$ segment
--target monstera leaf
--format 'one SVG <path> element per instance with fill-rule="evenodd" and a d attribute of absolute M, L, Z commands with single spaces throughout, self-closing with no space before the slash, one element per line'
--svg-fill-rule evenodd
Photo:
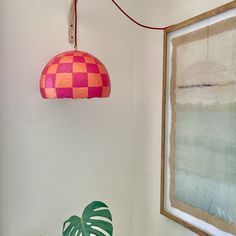
<path fill-rule="evenodd" d="M 113 227 L 111 223 L 112 219 L 112 217 L 107 205 L 102 202 L 96 201 L 94 201 L 85 208 L 83 212 L 82 217 L 74 216 L 70 217 L 69 219 L 64 222 L 63 229 L 63 236 L 88 236 L 92 235 L 101 236 L 106 236 L 105 232 L 112 236 L 113 232 Z"/>

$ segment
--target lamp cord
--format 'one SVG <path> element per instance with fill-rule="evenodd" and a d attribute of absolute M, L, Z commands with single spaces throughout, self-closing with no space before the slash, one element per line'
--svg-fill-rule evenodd
<path fill-rule="evenodd" d="M 163 27 L 154 27 L 145 25 L 140 23 L 125 12 L 118 4 L 115 0 L 111 0 L 120 11 L 128 18 L 133 22 L 139 26 L 145 28 L 153 30 L 164 30 L 172 26 L 172 25 L 167 26 Z"/>
<path fill-rule="evenodd" d="M 120 5 L 114 0 L 111 0 L 114 4 L 126 17 L 139 26 L 147 29 L 156 30 L 164 30 L 172 26 L 172 25 L 167 26 L 163 27 L 154 27 L 145 25 L 140 23 L 129 15 L 126 11 L 122 9 Z M 77 50 L 78 43 L 77 40 L 77 1 L 79 0 L 74 0 L 74 49 Z"/>

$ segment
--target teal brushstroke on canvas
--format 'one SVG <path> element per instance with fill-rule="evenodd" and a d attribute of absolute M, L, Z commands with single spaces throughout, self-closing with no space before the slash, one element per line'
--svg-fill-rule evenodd
<path fill-rule="evenodd" d="M 176 199 L 210 214 L 221 218 L 232 223 L 236 221 L 236 207 L 231 207 L 236 205 L 236 103 L 231 104 L 216 104 L 207 106 L 190 104 L 180 105 L 176 105 L 176 129 L 175 140 L 176 144 L 175 149 L 175 195 Z"/>
<path fill-rule="evenodd" d="M 179 210 L 205 222 L 211 226 L 236 236 L 236 112 L 236 23 L 236 17 L 234 16 L 204 27 L 178 35 L 170 40 L 172 44 L 170 70 L 170 89 L 171 119 L 169 160 L 170 174 L 170 198 L 171 206 Z"/>

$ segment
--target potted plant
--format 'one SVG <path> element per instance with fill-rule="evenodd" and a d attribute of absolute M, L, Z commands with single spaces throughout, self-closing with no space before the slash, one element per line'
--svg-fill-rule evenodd
<path fill-rule="evenodd" d="M 112 216 L 107 205 L 104 203 L 99 201 L 95 201 L 86 206 L 86 207 L 83 212 L 82 217 L 76 216 L 75 215 L 70 217 L 69 219 L 64 222 L 63 227 L 62 235 L 65 236 L 90 236 L 90 234 L 92 234 L 98 236 L 106 236 L 105 232 L 111 236 L 112 236 L 113 232 L 112 220 Z"/>

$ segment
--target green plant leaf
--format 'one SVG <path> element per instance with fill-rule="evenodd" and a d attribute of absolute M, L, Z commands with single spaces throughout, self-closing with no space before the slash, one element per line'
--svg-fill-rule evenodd
<path fill-rule="evenodd" d="M 98 201 L 94 201 L 85 208 L 84 210 L 81 218 L 77 216 L 72 216 L 67 220 L 64 222 L 63 227 L 63 236 L 90 236 L 90 234 L 93 234 L 97 236 L 107 236 L 103 233 L 105 232 L 112 236 L 113 232 L 112 219 L 112 217 L 107 205 L 102 202 Z"/>

